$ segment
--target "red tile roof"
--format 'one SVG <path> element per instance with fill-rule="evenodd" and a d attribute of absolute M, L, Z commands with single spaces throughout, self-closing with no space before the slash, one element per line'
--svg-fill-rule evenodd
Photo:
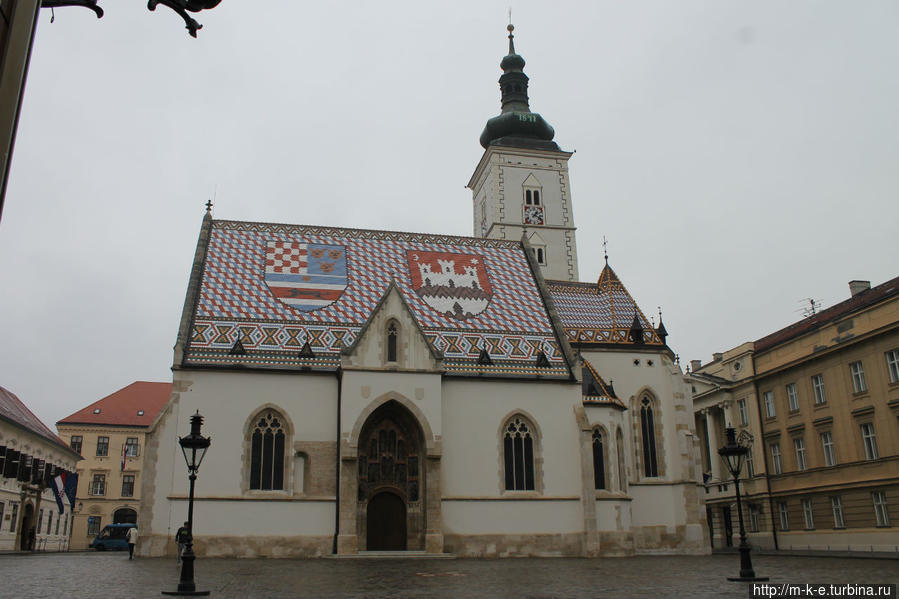
<path fill-rule="evenodd" d="M 67 443 L 60 438 L 33 414 L 16 395 L 4 388 L 0 386 L 0 418 L 6 420 L 71 451 Z"/>
<path fill-rule="evenodd" d="M 852 297 L 831 307 L 819 312 L 813 316 L 797 322 L 755 341 L 754 348 L 756 353 L 764 351 L 806 333 L 810 332 L 837 320 L 846 315 L 872 305 L 888 298 L 899 295 L 899 276 L 882 284 L 859 293 Z"/>
<path fill-rule="evenodd" d="M 168 383 L 137 381 L 101 399 L 57 422 L 57 424 L 80 424 L 147 427 L 151 424 L 170 397 L 172 384 Z"/>

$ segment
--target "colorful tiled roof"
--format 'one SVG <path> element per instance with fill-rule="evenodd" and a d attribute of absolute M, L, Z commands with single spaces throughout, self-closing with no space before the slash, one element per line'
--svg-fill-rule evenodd
<path fill-rule="evenodd" d="M 213 220 L 211 224 L 202 277 L 182 365 L 332 369 L 340 364 L 340 352 L 352 344 L 392 281 L 405 300 L 433 349 L 442 356 L 447 373 L 522 376 L 571 376 L 564 355 L 520 242 L 426 234 Z M 487 349 L 493 365 L 477 364 L 481 349 Z M 548 366 L 536 367 L 540 351 L 548 357 Z M 301 355 L 300 349 L 308 342 L 314 356 Z"/>
<path fill-rule="evenodd" d="M 588 361 L 584 359 L 582 371 L 582 394 L 584 403 L 590 405 L 613 405 L 619 408 L 626 409 L 625 404 L 617 397 L 611 384 L 606 382 L 599 374 L 593 365 Z"/>
<path fill-rule="evenodd" d="M 636 346 L 630 335 L 635 316 L 642 329 L 643 345 L 665 347 L 664 343 L 613 270 L 606 264 L 596 284 L 588 283 L 547 280 L 547 287 L 570 343 L 577 345 L 619 345 Z"/>
<path fill-rule="evenodd" d="M 16 395 L 0 386 L 0 418 L 27 430 L 49 441 L 70 451 L 68 445 L 33 414 Z"/>
<path fill-rule="evenodd" d="M 80 424 L 111 426 L 149 427 L 166 403 L 171 395 L 172 383 L 137 381 L 101 399 L 57 422 L 57 426 Z"/>
<path fill-rule="evenodd" d="M 767 350 L 777 345 L 826 325 L 848 314 L 875 304 L 882 300 L 899 295 L 899 276 L 877 286 L 859 293 L 842 302 L 819 312 L 813 316 L 794 323 L 754 342 L 754 348 L 757 353 Z"/>

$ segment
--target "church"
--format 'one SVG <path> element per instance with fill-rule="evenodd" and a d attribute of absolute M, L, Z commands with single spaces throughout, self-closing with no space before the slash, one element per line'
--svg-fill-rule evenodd
<path fill-rule="evenodd" d="M 146 442 L 139 552 L 154 556 L 175 554 L 174 533 L 187 516 L 188 481 L 177 439 L 189 432 L 189 417 L 199 411 L 212 444 L 198 475 L 194 517 L 195 549 L 199 556 L 308 557 L 376 551 L 405 551 L 473 557 L 540 556 L 620 556 L 655 553 L 708 553 L 709 541 L 698 486 L 697 448 L 689 389 L 668 345 L 664 325 L 647 319 L 607 261 L 596 282 L 580 282 L 567 152 L 554 141 L 554 129 L 529 107 L 525 60 L 515 52 L 510 24 L 508 54 L 501 59 L 501 113 L 488 121 L 479 140 L 485 150 L 468 183 L 473 199 L 473 237 L 213 219 L 209 205 L 202 223 L 174 351 L 172 396 L 154 423 Z"/>

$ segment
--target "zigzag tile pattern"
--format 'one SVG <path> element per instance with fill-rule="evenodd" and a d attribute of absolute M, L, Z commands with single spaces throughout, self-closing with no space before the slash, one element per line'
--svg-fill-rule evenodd
<path fill-rule="evenodd" d="M 227 352 L 238 339 L 256 363 L 263 352 L 287 361 L 308 341 L 315 354 L 333 354 L 352 344 L 393 280 L 432 345 L 447 360 L 462 360 L 461 365 L 476 360 L 481 348 L 486 348 L 494 361 L 517 364 L 515 372 L 524 369 L 525 363 L 533 363 L 541 350 L 550 360 L 550 369 L 539 369 L 539 374 L 559 374 L 566 365 L 538 289 L 520 245 L 516 242 L 435 235 L 223 221 L 213 221 L 193 328 L 185 360 L 190 363 L 250 360 L 241 356 L 227 357 Z M 348 284 L 337 302 L 317 310 L 302 312 L 278 300 L 265 284 L 266 245 L 272 241 L 330 244 L 346 247 Z M 431 307 L 412 288 L 407 251 L 438 252 L 478 255 L 488 275 L 493 294 L 483 312 L 460 321 Z"/>

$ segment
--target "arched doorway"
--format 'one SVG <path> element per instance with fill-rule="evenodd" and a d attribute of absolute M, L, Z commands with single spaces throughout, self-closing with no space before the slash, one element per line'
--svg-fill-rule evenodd
<path fill-rule="evenodd" d="M 30 503 L 26 503 L 23 508 L 22 525 L 20 531 L 20 549 L 24 551 L 33 549 L 33 545 L 36 535 L 32 536 L 32 530 L 35 526 L 34 519 L 34 506 Z"/>
<path fill-rule="evenodd" d="M 120 508 L 113 513 L 113 523 L 137 523 L 137 513 L 134 509 L 128 508 Z"/>
<path fill-rule="evenodd" d="M 424 550 L 425 521 L 423 505 L 424 489 L 423 462 L 423 433 L 414 416 L 398 402 L 390 400 L 374 411 L 363 426 L 359 437 L 358 460 L 357 534 L 359 539 L 366 539 L 365 550 Z"/>
<path fill-rule="evenodd" d="M 391 492 L 384 491 L 377 494 L 369 500 L 367 508 L 367 533 L 366 546 L 369 551 L 402 551 L 407 549 L 406 510 L 406 505 L 402 498 Z"/>

